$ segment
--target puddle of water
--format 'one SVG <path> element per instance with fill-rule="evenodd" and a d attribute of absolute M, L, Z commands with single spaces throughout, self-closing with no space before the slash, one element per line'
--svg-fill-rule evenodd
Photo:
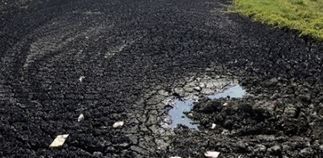
<path fill-rule="evenodd" d="M 183 112 L 187 112 L 190 111 L 193 106 L 193 102 L 190 100 L 186 100 L 180 101 L 182 100 L 174 99 L 175 107 L 170 110 L 169 112 L 172 119 L 171 128 L 174 128 L 178 125 L 176 124 L 180 124 L 188 126 L 189 128 L 193 128 L 197 130 L 198 130 L 198 128 L 196 124 L 192 124 L 193 121 L 187 117 L 185 115 Z"/>
<path fill-rule="evenodd" d="M 216 93 L 212 95 L 207 96 L 211 99 L 220 98 L 224 98 L 228 96 L 230 96 L 230 98 L 240 98 L 246 93 L 246 89 L 245 91 L 241 86 L 237 85 L 235 86 L 234 86 L 220 93 Z"/>
<path fill-rule="evenodd" d="M 193 106 L 193 102 L 191 99 L 187 99 L 182 101 L 177 99 L 175 99 L 174 102 L 174 108 L 172 108 L 169 112 L 172 121 L 170 125 L 172 129 L 173 128 L 174 128 L 179 124 L 185 125 L 191 128 L 198 130 L 198 128 L 196 124 L 192 124 L 193 121 L 190 118 L 186 117 L 184 113 L 182 112 L 186 112 L 190 111 Z M 232 98 L 240 98 L 247 92 L 241 86 L 237 85 L 232 87 L 231 87 L 224 91 L 220 93 L 217 93 L 207 96 L 211 99 L 220 98 L 224 98 L 228 96 L 229 96 Z"/>

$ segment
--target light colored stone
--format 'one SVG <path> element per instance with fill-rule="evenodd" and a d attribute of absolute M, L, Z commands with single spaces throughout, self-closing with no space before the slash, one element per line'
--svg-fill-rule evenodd
<path fill-rule="evenodd" d="M 201 82 L 199 85 L 199 87 L 204 88 L 206 86 L 205 83 Z"/>
<path fill-rule="evenodd" d="M 162 89 L 157 91 L 159 92 L 158 93 L 163 96 L 169 96 L 169 93 L 166 91 Z"/>
<path fill-rule="evenodd" d="M 53 141 L 50 145 L 49 147 L 58 147 L 62 146 L 67 138 L 68 138 L 69 134 L 65 134 L 61 135 L 58 135 Z"/>
<path fill-rule="evenodd" d="M 197 91 L 201 91 L 201 87 L 194 87 L 193 89 Z"/>
<path fill-rule="evenodd" d="M 193 92 L 194 89 L 192 87 L 186 86 L 184 88 L 185 91 L 190 93 Z"/>
<path fill-rule="evenodd" d="M 85 76 L 80 76 L 79 81 L 82 82 L 83 82 L 83 81 L 85 78 Z"/>
<path fill-rule="evenodd" d="M 267 149 L 265 145 L 259 144 L 258 143 L 255 147 L 254 151 L 257 152 L 266 152 L 266 148 Z"/>
<path fill-rule="evenodd" d="M 113 129 L 114 128 L 122 127 L 124 125 L 124 121 L 117 121 L 119 122 L 115 122 L 113 125 Z"/>
<path fill-rule="evenodd" d="M 205 156 L 209 158 L 217 158 L 219 156 L 220 152 L 214 151 L 206 151 L 208 152 L 204 153 Z"/>
<path fill-rule="evenodd" d="M 215 123 L 212 123 L 211 129 L 215 129 L 216 125 Z"/>
<path fill-rule="evenodd" d="M 220 133 L 225 136 L 226 136 L 230 134 L 230 131 L 226 129 L 225 129 Z"/>
<path fill-rule="evenodd" d="M 206 88 L 210 88 L 214 87 L 213 83 L 212 82 L 208 82 L 206 85 Z"/>
<path fill-rule="evenodd" d="M 281 146 L 279 145 L 275 145 L 273 146 L 268 149 L 269 151 L 269 152 L 273 153 L 277 153 L 281 152 Z"/>
<path fill-rule="evenodd" d="M 185 92 L 183 88 L 177 87 L 174 89 L 175 92 L 181 96 L 184 96 Z"/>
<path fill-rule="evenodd" d="M 78 122 L 82 121 L 83 119 L 84 121 L 84 115 L 82 114 L 80 114 L 78 118 Z"/>
<path fill-rule="evenodd" d="M 319 148 L 322 153 L 323 151 L 323 145 L 320 145 Z"/>
<path fill-rule="evenodd" d="M 196 86 L 197 83 L 195 82 L 190 82 L 185 85 L 192 87 Z"/>

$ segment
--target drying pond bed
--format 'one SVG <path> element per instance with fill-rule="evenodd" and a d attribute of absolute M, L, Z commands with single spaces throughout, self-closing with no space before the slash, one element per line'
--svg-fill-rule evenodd
<path fill-rule="evenodd" d="M 0 121 L 0 157 L 84 157 L 88 158 L 115 157 L 204 157 L 209 154 L 220 152 L 220 157 L 323 157 L 323 103 L 322 48 L 317 46 L 308 39 L 299 38 L 293 31 L 272 29 L 268 27 L 251 21 L 237 14 L 225 12 L 225 7 L 231 1 L 223 0 L 216 1 L 210 0 L 143 0 L 139 1 L 87 0 L 70 1 L 62 0 L 28 0 L 24 1 L 9 1 L 7 6 L 1 5 L 0 26 Z M 178 112 L 179 117 L 189 118 L 189 122 L 193 122 L 194 128 L 179 124 L 172 126 L 173 118 L 170 113 L 177 103 L 186 100 L 192 100 L 192 104 L 185 114 Z M 234 97 L 217 97 L 218 94 L 240 85 L 246 92 L 242 98 Z M 57 135 L 68 134 L 64 142 L 57 147 L 49 147 Z"/>

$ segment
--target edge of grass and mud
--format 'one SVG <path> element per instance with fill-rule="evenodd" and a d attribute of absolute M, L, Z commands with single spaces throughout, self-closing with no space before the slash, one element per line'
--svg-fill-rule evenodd
<path fill-rule="evenodd" d="M 264 24 L 268 24 L 273 27 L 282 29 L 297 30 L 300 36 L 313 39 L 323 44 L 323 1 L 317 0 L 233 0 L 232 4 L 229 8 L 230 11 L 239 13 L 251 18 L 253 20 Z"/>

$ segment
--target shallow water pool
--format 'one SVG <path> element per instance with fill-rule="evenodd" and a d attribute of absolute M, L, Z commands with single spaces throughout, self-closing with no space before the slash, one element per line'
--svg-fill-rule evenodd
<path fill-rule="evenodd" d="M 214 95 L 211 95 L 207 96 L 211 99 L 226 98 L 224 97 L 230 96 L 230 98 L 240 98 L 246 93 L 246 89 L 245 91 L 241 86 L 237 85 L 232 87 L 231 87 L 226 90 L 222 92 L 213 94 Z"/>
<path fill-rule="evenodd" d="M 174 108 L 172 108 L 169 112 L 172 121 L 171 125 L 170 123 L 171 128 L 175 128 L 178 124 L 181 124 L 194 129 L 198 130 L 197 124 L 191 123 L 193 122 L 190 118 L 186 117 L 186 115 L 182 112 L 186 112 L 190 111 L 193 106 L 193 102 L 191 99 L 187 99 L 183 100 L 175 99 L 174 102 Z M 230 98 L 240 98 L 247 92 L 241 86 L 237 85 L 234 86 L 227 89 L 222 92 L 217 93 L 207 96 L 211 99 L 224 98 L 228 96 L 230 96 Z"/>

